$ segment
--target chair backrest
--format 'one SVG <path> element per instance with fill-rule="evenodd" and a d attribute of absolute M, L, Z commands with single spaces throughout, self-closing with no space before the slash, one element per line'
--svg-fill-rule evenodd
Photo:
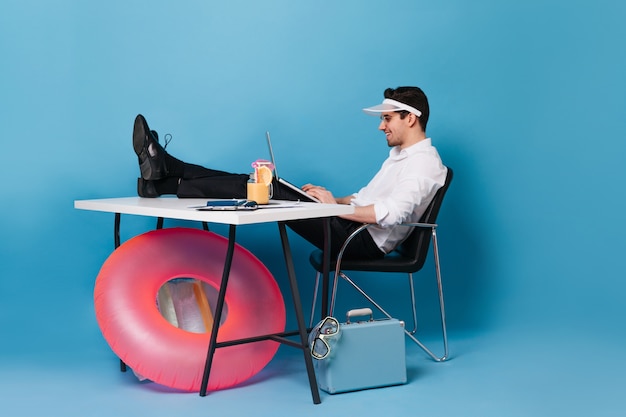
<path fill-rule="evenodd" d="M 412 272 L 416 272 L 422 268 L 427 257 L 432 233 L 430 228 L 415 227 L 403 243 L 398 246 L 395 251 L 402 255 L 403 257 L 411 259 Z M 435 224 L 442 202 L 451 182 L 453 175 L 453 170 L 448 167 L 447 175 L 444 184 L 436 193 L 420 220 L 420 223 L 426 223 Z"/>

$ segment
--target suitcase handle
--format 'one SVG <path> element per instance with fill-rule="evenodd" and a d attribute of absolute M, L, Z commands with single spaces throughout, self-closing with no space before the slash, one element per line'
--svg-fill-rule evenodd
<path fill-rule="evenodd" d="M 369 321 L 373 321 L 373 314 L 371 309 L 369 308 L 360 308 L 362 309 L 357 309 L 349 310 L 346 315 L 346 324 L 350 324 L 350 318 L 358 317 L 363 316 L 370 316 Z"/>

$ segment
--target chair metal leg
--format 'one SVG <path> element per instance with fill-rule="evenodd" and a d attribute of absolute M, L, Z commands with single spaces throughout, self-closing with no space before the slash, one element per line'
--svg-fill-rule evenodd
<path fill-rule="evenodd" d="M 412 335 L 416 333 L 417 329 L 417 316 L 415 296 L 414 287 L 413 274 L 410 273 L 408 274 L 410 291 L 412 313 L 413 323 L 413 329 L 410 331 L 407 332 Z M 349 283 L 363 296 L 380 311 L 389 318 L 393 317 L 387 312 L 374 300 L 352 280 L 343 272 L 340 272 L 340 276 Z"/>
<path fill-rule="evenodd" d="M 414 286 L 413 274 L 409 272 L 408 276 L 410 292 L 412 310 L 413 320 L 413 328 L 411 332 L 410 330 L 410 334 L 415 334 L 417 330 L 417 319 L 416 304 Z"/>
<path fill-rule="evenodd" d="M 444 299 L 437 240 L 436 231 L 433 227 L 432 232 L 432 240 L 434 257 L 439 300 L 444 354 L 441 356 L 437 356 L 418 339 L 414 335 L 415 331 L 411 332 L 405 329 L 406 335 L 422 349 L 429 356 L 436 362 L 442 362 L 448 359 L 449 351 L 448 346 Z M 385 310 L 351 279 L 342 271 L 338 271 L 339 275 L 354 288 L 383 314 L 389 318 L 393 317 Z M 415 298 L 413 288 L 413 281 L 412 276 L 409 278 L 411 290 L 412 307 L 416 326 L 417 324 Z M 336 296 L 337 284 L 337 275 L 333 286 L 331 314 L 334 307 L 334 301 Z"/>
<path fill-rule="evenodd" d="M 444 355 L 440 357 L 436 355 L 429 349 L 418 339 L 414 335 L 413 333 L 405 329 L 405 334 L 423 350 L 434 360 L 438 362 L 446 361 L 448 354 L 448 349 L 447 336 L 445 328 L 445 314 L 442 306 L 441 310 L 442 314 L 443 337 L 444 351 Z M 389 318 L 393 318 L 390 314 L 352 280 L 347 275 L 340 271 L 340 276 L 345 280 L 384 315 Z M 443 297 L 441 289 L 439 293 L 441 301 Z"/>
<path fill-rule="evenodd" d="M 436 229 L 432 228 L 432 240 L 434 257 L 438 290 L 441 322 L 443 339 L 444 349 L 444 355 L 437 360 L 441 361 L 445 361 L 447 358 L 449 353 L 448 350 L 448 344 L 446 324 L 446 320 L 444 299 L 442 282 L 438 249 L 438 244 L 436 232 Z"/>
<path fill-rule="evenodd" d="M 393 317 L 381 306 L 362 289 L 351 279 L 344 273 L 340 271 L 339 275 L 346 281 L 364 297 L 382 313 L 387 317 L 391 319 Z"/>
<path fill-rule="evenodd" d="M 442 362 L 448 359 L 449 354 L 446 324 L 445 309 L 443 291 L 440 267 L 438 248 L 436 231 L 434 227 L 432 230 L 432 240 L 436 274 L 440 309 L 440 314 L 442 330 L 442 334 L 444 353 L 440 358 L 434 354 L 413 335 L 405 331 L 409 337 L 419 346 L 434 360 L 438 362 Z"/>

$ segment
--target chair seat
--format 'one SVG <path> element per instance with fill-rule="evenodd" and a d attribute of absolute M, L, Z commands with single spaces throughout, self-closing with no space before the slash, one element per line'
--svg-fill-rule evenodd
<path fill-rule="evenodd" d="M 364 271 L 387 272 L 396 272 L 413 273 L 420 269 L 421 265 L 417 265 L 414 258 L 405 256 L 396 251 L 394 251 L 382 258 L 376 259 L 343 259 L 341 263 L 341 269 L 347 271 Z M 310 255 L 309 261 L 316 271 L 321 272 L 323 264 L 322 260 L 323 252 L 320 250 L 315 250 Z M 336 267 L 336 260 L 331 260 L 330 268 L 332 272 Z"/>

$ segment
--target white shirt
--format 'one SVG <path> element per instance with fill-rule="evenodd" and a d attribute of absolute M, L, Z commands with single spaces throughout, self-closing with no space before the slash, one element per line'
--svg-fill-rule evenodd
<path fill-rule="evenodd" d="M 443 165 L 436 148 L 432 146 L 431 139 L 427 138 L 403 150 L 396 146 L 390 150 L 389 156 L 383 163 L 381 168 L 368 184 L 355 194 L 350 204 L 357 206 L 365 206 L 374 204 L 377 226 L 371 227 L 368 230 L 377 246 L 386 253 L 390 252 L 407 237 L 412 229 L 405 227 L 392 227 L 403 222 L 418 222 L 437 191 L 444 184 L 448 169 Z"/>

